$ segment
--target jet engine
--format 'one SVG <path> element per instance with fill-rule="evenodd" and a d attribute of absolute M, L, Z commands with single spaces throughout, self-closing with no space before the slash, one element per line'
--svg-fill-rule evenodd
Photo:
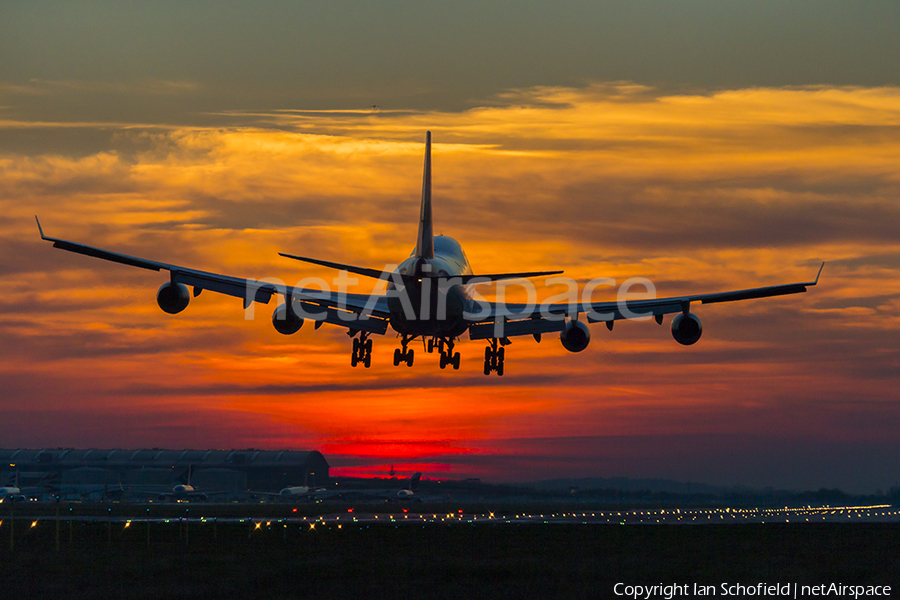
<path fill-rule="evenodd" d="M 158 304 L 163 311 L 169 314 L 176 314 L 181 312 L 188 306 L 190 299 L 189 289 L 183 284 L 167 282 L 160 287 L 157 293 L 157 300 Z"/>
<path fill-rule="evenodd" d="M 674 338 L 679 344 L 686 345 L 691 345 L 695 343 L 700 339 L 702 332 L 702 325 L 700 320 L 694 313 L 681 313 L 676 316 L 672 323 L 672 334 Z"/>
<path fill-rule="evenodd" d="M 296 315 L 293 310 L 288 311 L 285 304 L 280 304 L 273 313 L 272 321 L 276 330 L 283 335 L 291 335 L 299 331 L 303 324 L 303 319 Z"/>
<path fill-rule="evenodd" d="M 583 351 L 588 345 L 590 341 L 590 331 L 586 324 L 580 321 L 568 321 L 560 336 L 561 343 L 566 350 L 574 353 Z"/>

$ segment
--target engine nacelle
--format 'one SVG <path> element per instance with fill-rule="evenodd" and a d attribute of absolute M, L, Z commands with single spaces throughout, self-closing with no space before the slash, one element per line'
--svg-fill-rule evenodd
<path fill-rule="evenodd" d="M 702 325 L 700 320 L 694 313 L 681 313 L 676 316 L 672 323 L 672 334 L 674 338 L 679 344 L 686 345 L 691 345 L 697 342 L 700 338 L 702 334 Z"/>
<path fill-rule="evenodd" d="M 278 332 L 284 335 L 291 335 L 299 331 L 303 324 L 303 319 L 296 315 L 292 310 L 288 311 L 285 304 L 280 304 L 273 313 L 272 321 L 275 328 Z"/>
<path fill-rule="evenodd" d="M 590 341 L 590 331 L 586 324 L 580 321 L 568 321 L 560 336 L 561 343 L 566 350 L 575 353 L 583 351 L 588 345 Z"/>
<path fill-rule="evenodd" d="M 169 314 L 176 314 L 181 312 L 188 306 L 190 299 L 190 294 L 188 289 L 184 284 L 167 282 L 160 287 L 157 293 L 157 300 L 158 304 L 163 311 Z"/>

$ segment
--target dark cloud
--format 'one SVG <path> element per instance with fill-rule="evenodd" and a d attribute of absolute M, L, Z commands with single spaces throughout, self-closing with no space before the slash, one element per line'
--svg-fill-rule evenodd
<path fill-rule="evenodd" d="M 0 331 L 4 331 L 4 340 L 0 350 L 0 356 L 5 355 L 18 361 L 32 361 L 40 363 L 78 359 L 99 362 L 117 357 L 161 356 L 166 357 L 194 351 L 202 352 L 215 347 L 232 346 L 241 340 L 241 332 L 235 328 L 194 326 L 189 332 L 176 330 L 161 320 L 166 317 L 160 312 L 158 323 L 116 325 L 112 323 L 102 330 L 86 330 L 40 321 L 41 316 L 54 316 L 45 310 L 44 314 L 34 311 L 11 322 L 7 319 L 0 321 Z"/>
<path fill-rule="evenodd" d="M 900 222 L 900 187 L 872 178 L 854 187 L 851 178 L 834 185 L 804 183 L 803 175 L 772 177 L 763 174 L 752 181 L 745 179 L 716 179 L 687 183 L 661 180 L 623 181 L 610 178 L 580 183 L 558 190 L 552 205 L 529 200 L 530 193 L 518 194 L 519 183 L 506 182 L 512 192 L 504 197 L 480 201 L 453 198 L 435 210 L 443 220 L 454 226 L 518 238 L 526 234 L 532 239 L 568 239 L 590 245 L 602 244 L 614 252 L 639 250 L 652 253 L 666 253 L 677 250 L 807 246 L 843 242 L 896 243 Z M 503 184 L 494 179 L 473 183 L 472 188 L 503 189 Z M 781 197 L 770 200 L 748 199 L 753 191 Z"/>
<path fill-rule="evenodd" d="M 468 376 L 460 373 L 452 377 L 438 377 L 431 375 L 416 375 L 411 377 L 389 378 L 360 375 L 359 380 L 321 383 L 293 383 L 252 385 L 230 384 L 211 384 L 198 386 L 171 388 L 163 385 L 148 387 L 130 387 L 113 393 L 135 394 L 141 396 L 219 396 L 298 396 L 309 394 L 393 390 L 407 390 L 411 388 L 460 390 L 472 387 L 488 389 L 551 386 L 572 382 L 563 375 L 533 375 L 523 374 L 513 378 L 503 379 L 497 378 L 487 379 L 480 375 Z"/>
<path fill-rule="evenodd" d="M 893 294 L 884 294 L 872 296 L 845 298 L 830 298 L 814 302 L 811 307 L 818 309 L 831 309 L 829 310 L 852 308 L 857 307 L 875 309 L 884 306 L 889 306 L 890 302 L 896 300 L 900 300 L 900 294 L 895 293 Z M 835 261 L 828 266 L 830 267 L 842 263 L 846 263 L 846 261 Z M 870 265 L 867 261 L 862 264 Z"/>
<path fill-rule="evenodd" d="M 900 270 L 900 253 L 886 253 L 884 254 L 866 255 L 853 258 L 839 259 L 830 262 L 829 268 L 833 267 L 845 269 L 852 271 L 860 268 L 869 267 L 881 268 L 893 270 Z"/>
<path fill-rule="evenodd" d="M 0 75 L 9 85 L 0 100 L 23 111 L 92 120 L 140 116 L 143 120 L 170 121 L 186 113 L 242 108 L 363 108 L 376 104 L 383 107 L 460 109 L 503 90 L 541 85 L 577 85 L 586 80 L 661 82 L 673 85 L 713 88 L 815 84 L 879 85 L 900 83 L 895 66 L 900 58 L 894 25 L 900 20 L 900 10 L 894 0 L 873 0 L 851 10 L 839 0 L 797 5 L 776 0 L 743 0 L 723 6 L 715 0 L 690 0 L 674 4 L 643 0 L 628 2 L 574 0 L 551 7 L 503 0 L 484 3 L 471 0 L 432 6 L 395 2 L 366 5 L 342 1 L 314 7 L 277 0 L 212 12 L 204 5 L 122 4 L 105 0 L 93 0 L 48 12 L 30 4 L 6 7 L 0 29 L 0 54 L 8 58 Z M 70 82 L 97 82 L 92 86 Z"/>
<path fill-rule="evenodd" d="M 282 424 L 277 432 L 273 430 L 272 420 L 264 415 L 243 413 L 239 422 L 234 421 L 230 415 L 184 407 L 174 410 L 157 406 L 152 416 L 114 408 L 93 408 L 86 410 L 74 406 L 64 410 L 33 410 L 26 408 L 4 410 L 0 433 L 6 448 L 74 447 L 79 448 L 121 448 L 125 449 L 152 448 L 232 449 L 250 447 L 267 440 L 281 449 L 313 449 L 315 439 L 300 426 Z"/>
<path fill-rule="evenodd" d="M 690 435 L 650 435 L 556 438 L 536 438 L 496 441 L 489 445 L 495 453 L 505 450 L 509 461 L 527 465 L 534 461 L 550 463 L 560 478 L 590 472 L 595 476 L 659 477 L 687 481 L 756 487 L 772 486 L 779 489 L 800 490 L 839 487 L 846 491 L 872 493 L 876 487 L 887 489 L 900 480 L 900 468 L 891 459 L 900 449 L 896 442 L 853 442 L 749 435 L 717 434 L 694 434 Z M 523 471 L 521 466 L 509 470 L 518 473 Z M 546 465 L 541 471 L 552 474 Z"/>

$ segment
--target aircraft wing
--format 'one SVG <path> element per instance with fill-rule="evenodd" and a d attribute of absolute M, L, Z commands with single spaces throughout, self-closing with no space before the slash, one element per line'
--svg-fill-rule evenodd
<path fill-rule="evenodd" d="M 631 300 L 622 302 L 564 303 L 533 305 L 506 303 L 501 306 L 494 303 L 482 302 L 481 310 L 476 311 L 469 323 L 470 339 L 488 339 L 496 337 L 496 324 L 499 319 L 504 319 L 503 337 L 523 335 L 539 335 L 543 333 L 558 332 L 564 330 L 566 317 L 584 314 L 588 323 L 604 321 L 611 330 L 614 321 L 631 318 L 655 318 L 660 324 L 665 314 L 688 312 L 691 303 L 698 302 L 708 304 L 778 296 L 806 292 L 807 288 L 816 285 L 824 265 L 823 261 L 814 281 L 785 284 L 740 290 L 666 298 Z"/>
<path fill-rule="evenodd" d="M 170 271 L 170 282 L 191 286 L 195 297 L 205 290 L 240 298 L 246 308 L 253 302 L 268 304 L 273 295 L 292 295 L 304 314 L 315 320 L 359 330 L 382 334 L 386 332 L 389 316 L 386 296 L 361 294 L 341 294 L 313 289 L 283 286 L 262 280 L 247 279 L 209 272 L 123 254 L 87 245 L 46 236 L 36 216 L 37 223 L 42 240 L 53 242 L 53 247 L 130 266 L 156 271 Z"/>

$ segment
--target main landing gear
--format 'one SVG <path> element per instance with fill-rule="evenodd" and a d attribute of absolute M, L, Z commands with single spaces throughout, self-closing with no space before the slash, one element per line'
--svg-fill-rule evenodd
<path fill-rule="evenodd" d="M 505 350 L 502 346 L 500 340 L 496 339 L 490 339 L 490 345 L 485 349 L 484 368 L 484 374 L 489 376 L 492 371 L 496 372 L 498 376 L 502 376 L 504 372 L 504 368 Z"/>
<path fill-rule="evenodd" d="M 373 342 L 369 339 L 370 333 L 366 332 L 359 332 L 359 338 L 354 337 L 353 342 L 353 348 L 351 358 L 351 366 L 356 367 L 359 363 L 363 364 L 365 368 L 371 367 L 371 359 Z M 352 330 L 348 332 L 351 336 L 356 334 Z"/>
<path fill-rule="evenodd" d="M 393 362 L 395 366 L 399 366 L 401 362 L 405 362 L 410 368 L 413 364 L 414 358 L 414 350 L 407 347 L 409 343 L 414 338 L 403 334 L 401 339 L 402 349 L 395 349 L 394 358 Z"/>
<path fill-rule="evenodd" d="M 427 351 L 432 354 L 436 348 L 440 354 L 440 368 L 444 370 L 447 366 L 451 366 L 457 371 L 460 367 L 460 352 L 453 352 L 454 344 L 452 339 L 434 337 L 428 340 L 427 345 Z"/>

